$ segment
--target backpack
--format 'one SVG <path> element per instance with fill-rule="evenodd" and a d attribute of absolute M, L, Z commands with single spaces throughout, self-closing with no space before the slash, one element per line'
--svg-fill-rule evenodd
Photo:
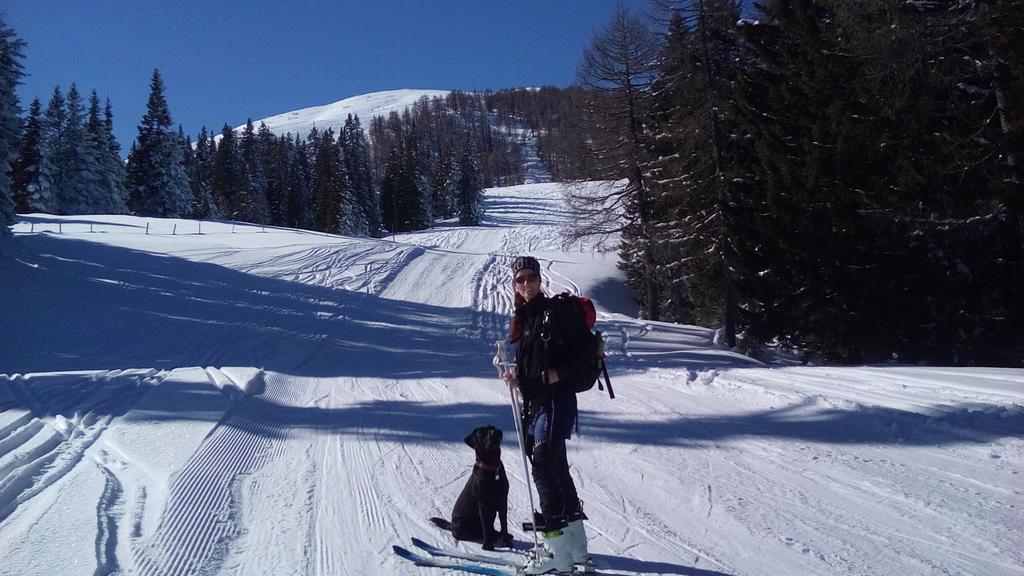
<path fill-rule="evenodd" d="M 600 331 L 593 331 L 596 320 L 596 310 L 592 300 L 565 292 L 551 298 L 552 307 L 561 310 L 559 316 L 566 328 L 566 337 L 573 349 L 575 378 L 574 391 L 578 393 L 590 390 L 596 383 L 601 391 L 605 390 L 601 380 L 602 374 L 607 384 L 610 398 L 615 398 L 605 363 L 604 340 Z"/>

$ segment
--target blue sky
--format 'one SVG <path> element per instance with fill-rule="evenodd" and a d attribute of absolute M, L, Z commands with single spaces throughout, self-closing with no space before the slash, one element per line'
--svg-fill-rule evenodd
<path fill-rule="evenodd" d="M 595 31 L 608 22 L 618 0 L 522 0 L 494 1 L 402 0 L 234 2 L 220 1 L 4 0 L 2 9 L 8 23 L 27 44 L 24 63 L 28 76 L 18 91 L 24 110 L 37 95 L 45 106 L 56 84 L 66 91 L 73 81 L 85 96 L 93 89 L 113 103 L 116 136 L 126 152 L 136 134 L 136 127 L 144 113 L 152 69 L 161 69 L 173 118 L 193 137 L 203 125 L 218 132 L 225 122 L 234 125 L 296 109 L 328 103 L 362 93 L 401 88 L 480 90 L 543 85 L 567 86 L 573 81 L 579 57 Z M 646 10 L 645 0 L 630 0 L 630 4 Z"/>

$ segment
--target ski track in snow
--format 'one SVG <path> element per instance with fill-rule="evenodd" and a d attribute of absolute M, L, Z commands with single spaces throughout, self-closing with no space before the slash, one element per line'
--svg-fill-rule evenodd
<path fill-rule="evenodd" d="M 166 506 L 156 533 L 133 546 L 134 560 L 140 575 L 177 575 L 211 571 L 209 565 L 222 559 L 228 547 L 244 528 L 238 520 L 241 483 L 259 470 L 272 455 L 271 438 L 287 438 L 288 428 L 277 420 L 274 406 L 287 403 L 293 391 L 287 382 L 272 376 L 266 381 L 266 390 L 260 398 L 244 401 L 213 429 L 200 449 L 173 481 Z"/>
<path fill-rule="evenodd" d="M 118 370 L 100 374 L 79 374 L 0 377 L 0 398 L 4 399 L 0 413 L 0 522 L 12 513 L 18 506 L 59 481 L 79 464 L 88 448 L 97 440 L 114 416 L 124 413 L 151 382 L 152 373 L 122 375 Z"/>
<path fill-rule="evenodd" d="M 152 309 L 138 316 L 154 323 L 135 343 L 103 339 L 87 352 L 103 363 L 130 350 L 133 363 L 146 355 L 180 367 L 0 375 L 0 554 L 20 573 L 183 575 L 302 574 L 435 574 L 394 557 L 389 548 L 415 535 L 437 543 L 448 540 L 426 518 L 449 515 L 475 459 L 461 439 L 475 426 L 492 423 L 506 430 L 504 460 L 511 485 L 509 520 L 521 550 L 533 542 L 516 527 L 531 515 L 507 392 L 489 365 L 495 341 L 505 338 L 513 304 L 509 263 L 514 254 L 533 253 L 544 263 L 544 291 L 597 295 L 615 266 L 588 246 L 565 249 L 557 230 L 568 223 L 558 184 L 535 184 L 486 191 L 487 222 L 476 228 L 442 227 L 378 241 L 278 230 L 257 233 L 225 223 L 203 223 L 203 236 L 140 235 L 140 219 L 96 216 L 111 229 L 94 236 L 65 224 L 65 237 L 173 256 L 175 266 L 200 265 L 205 277 L 164 278 L 153 264 L 143 278 L 105 264 L 93 267 L 102 286 L 119 285 L 122 294 L 159 293 L 201 308 Z M 1020 479 L 1024 465 L 1022 370 L 923 367 L 825 367 L 769 368 L 713 344 L 711 330 L 649 322 L 604 309 L 596 297 L 617 399 L 596 391 L 581 395 L 579 428 L 569 445 L 570 463 L 588 514 L 591 546 L 601 574 L 699 574 L 703 576 L 879 574 L 1024 575 Z M 57 235 L 36 253 L 27 248 L 0 266 L 53 267 L 61 279 L 75 278 L 59 266 L 86 260 L 86 251 L 61 256 Z M 253 389 L 222 364 L 242 358 L 265 370 L 262 389 Z M 181 315 L 189 319 L 188 330 L 160 331 Z M 72 544 L 55 549 L 47 543 L 61 530 Z M 530 181 L 545 182 L 550 176 L 533 169 Z M 33 240 L 22 223 L 16 237 Z M 221 267 L 245 276 L 217 276 Z"/>

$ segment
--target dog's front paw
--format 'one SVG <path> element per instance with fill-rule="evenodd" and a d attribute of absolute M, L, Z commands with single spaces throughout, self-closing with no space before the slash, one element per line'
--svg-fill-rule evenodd
<path fill-rule="evenodd" d="M 483 546 L 482 544 L 482 549 L 486 551 L 493 551 L 495 550 L 495 546 L 493 541 L 484 541 Z"/>
<path fill-rule="evenodd" d="M 506 532 L 499 535 L 499 546 L 507 548 L 514 548 L 514 541 L 513 536 L 509 533 Z"/>

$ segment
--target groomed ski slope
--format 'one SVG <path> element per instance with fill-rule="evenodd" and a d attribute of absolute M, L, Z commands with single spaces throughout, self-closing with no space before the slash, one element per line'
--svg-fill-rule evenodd
<path fill-rule="evenodd" d="M 490 365 L 494 342 L 503 337 L 512 304 L 507 258 L 527 251 L 543 259 L 547 292 L 574 291 L 594 297 L 608 343 L 616 400 L 595 390 L 582 395 L 578 435 L 570 443 L 570 462 L 588 513 L 591 547 L 601 573 L 704 576 L 857 575 L 1024 575 L 1024 370 L 911 366 L 801 367 L 763 365 L 715 345 L 708 329 L 638 321 L 611 255 L 585 244 L 562 248 L 558 232 L 568 221 L 556 183 L 487 190 L 487 222 L 478 228 L 446 227 L 381 240 L 355 239 L 292 230 L 203 222 L 167 220 L 114 216 L 24 216 L 0 247 L 0 575 L 289 575 L 444 574 L 444 570 L 415 567 L 390 552 L 413 537 L 446 542 L 427 517 L 447 516 L 473 465 L 473 454 L 461 441 L 474 426 L 492 423 L 506 430 L 504 460 L 511 479 L 510 516 L 516 525 L 531 516 L 507 393 Z M 524 550 L 533 537 L 513 531 Z"/>

